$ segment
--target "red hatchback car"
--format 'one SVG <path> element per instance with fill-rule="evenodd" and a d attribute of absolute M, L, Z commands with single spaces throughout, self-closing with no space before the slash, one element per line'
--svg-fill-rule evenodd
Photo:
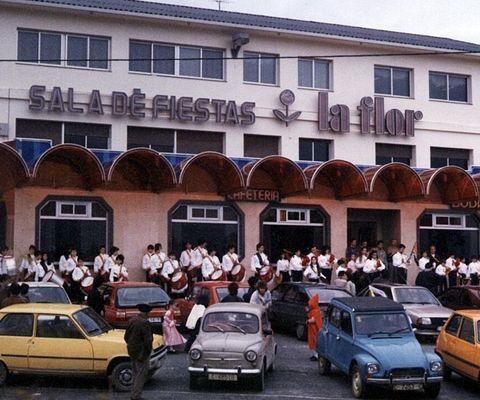
<path fill-rule="evenodd" d="M 149 320 L 152 324 L 154 331 L 160 331 L 170 298 L 166 292 L 159 286 L 153 283 L 128 281 L 128 282 L 105 283 L 102 287 L 103 288 L 104 306 L 105 311 L 104 318 L 113 326 L 117 328 L 126 328 L 128 320 L 139 313 L 137 305 L 142 303 L 149 304 L 153 308 L 149 315 Z M 174 310 L 174 314 L 177 320 L 181 314 L 178 310 Z"/>

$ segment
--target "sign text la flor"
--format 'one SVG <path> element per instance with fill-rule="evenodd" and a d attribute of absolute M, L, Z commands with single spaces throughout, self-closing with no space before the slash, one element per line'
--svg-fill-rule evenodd
<path fill-rule="evenodd" d="M 42 111 L 94 115 L 104 115 L 107 108 L 114 117 L 129 117 L 135 119 L 142 119 L 148 116 L 154 119 L 165 117 L 171 120 L 199 123 L 210 121 L 220 124 L 252 125 L 256 122 L 255 103 L 250 101 L 238 103 L 232 100 L 170 96 L 164 95 L 156 95 L 150 99 L 139 89 L 134 89 L 131 95 L 121 91 L 113 91 L 107 96 L 101 94 L 99 90 L 91 90 L 86 103 L 79 102 L 73 88 L 68 88 L 65 92 L 61 87 L 55 86 L 48 93 L 44 85 L 32 85 L 29 91 L 29 109 L 38 112 Z M 414 136 L 415 129 L 414 122 L 423 119 L 422 111 L 407 110 L 403 112 L 397 109 L 385 110 L 384 97 L 366 97 L 361 98 L 358 108 L 360 119 L 360 132 L 364 134 L 374 133 L 378 135 L 397 135 Z M 342 103 L 329 106 L 329 92 L 319 92 L 317 109 L 318 115 L 317 127 L 319 132 L 330 132 L 339 133 L 350 132 L 350 108 Z M 285 90 L 280 93 L 280 102 L 286 107 L 286 113 L 277 109 L 273 110 L 274 117 L 287 125 L 299 118 L 301 111 L 289 112 L 288 108 L 295 100 L 292 90 Z"/>

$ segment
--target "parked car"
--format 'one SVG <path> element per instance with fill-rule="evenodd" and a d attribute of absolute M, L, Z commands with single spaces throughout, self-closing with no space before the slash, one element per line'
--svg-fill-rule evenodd
<path fill-rule="evenodd" d="M 190 389 L 197 389 L 200 385 L 201 379 L 205 378 L 209 381 L 237 381 L 241 379 L 253 380 L 253 384 L 257 390 L 264 390 L 266 372 L 273 370 L 277 348 L 265 310 L 262 306 L 243 303 L 221 303 L 208 307 L 202 321 L 200 332 L 189 353 Z"/>
<path fill-rule="evenodd" d="M 271 322 L 274 327 L 294 332 L 299 340 L 306 340 L 307 336 L 306 319 L 307 321 L 307 313 L 305 309 L 309 300 L 313 295 L 318 294 L 320 300 L 319 304 L 322 312 L 325 312 L 332 298 L 339 297 L 351 297 L 352 295 L 348 291 L 343 288 L 322 284 L 294 282 L 283 283 L 276 287 L 272 292 L 272 305 L 269 311 L 269 317 Z"/>
<path fill-rule="evenodd" d="M 329 374 L 332 363 L 344 373 L 350 376 L 353 396 L 357 398 L 365 397 L 371 385 L 382 386 L 396 391 L 415 390 L 423 389 L 428 396 L 434 398 L 439 394 L 442 378 L 442 361 L 436 354 L 425 352 L 415 337 L 405 310 L 402 305 L 382 297 L 353 297 L 333 299 L 328 309 L 324 323 L 317 337 L 317 351 L 319 355 L 318 368 L 322 375 Z"/>
<path fill-rule="evenodd" d="M 130 318 L 139 314 L 137 305 L 143 303 L 148 304 L 153 308 L 149 315 L 149 319 L 155 332 L 162 332 L 162 326 L 163 318 L 167 310 L 167 306 L 170 302 L 170 298 L 166 292 L 159 286 L 153 283 L 128 281 L 124 282 L 107 283 L 102 286 L 104 301 L 104 317 L 108 323 L 117 328 L 125 328 Z M 180 312 L 174 309 L 174 315 L 180 318 Z"/>
<path fill-rule="evenodd" d="M 130 390 L 132 382 L 132 372 L 123 331 L 114 329 L 103 319 L 90 308 L 77 305 L 39 304 L 18 304 L 3 308 L 0 312 L 0 380 L 0 386 L 4 385 L 10 373 L 69 375 L 90 375 L 109 376 L 114 389 L 121 391 Z M 150 358 L 149 377 L 153 375 L 162 365 L 166 350 L 161 336 L 154 335 L 152 353 Z"/>
<path fill-rule="evenodd" d="M 72 304 L 64 288 L 52 282 L 24 282 L 29 286 L 28 297 L 30 303 L 43 303 L 66 304 Z"/>
<path fill-rule="evenodd" d="M 199 297 L 205 295 L 209 300 L 209 305 L 220 303 L 223 298 L 228 294 L 228 285 L 232 282 L 228 281 L 207 281 L 195 283 L 191 295 L 185 298 L 180 298 L 175 300 L 175 305 L 180 311 L 180 316 L 179 320 L 181 324 L 185 324 L 186 321 L 191 310 L 196 303 Z M 243 282 L 237 282 L 239 287 L 238 292 L 239 297 L 243 298 L 243 295 L 247 293 L 249 287 L 247 283 Z"/>
<path fill-rule="evenodd" d="M 480 311 L 476 310 L 462 310 L 454 313 L 440 333 L 436 345 L 436 351 L 442 359 L 445 365 L 444 378 L 449 379 L 451 375 L 452 371 L 478 382 L 480 381 Z"/>
<path fill-rule="evenodd" d="M 426 288 L 418 286 L 411 286 L 399 284 L 373 284 L 361 292 L 358 296 L 384 296 L 403 305 L 409 316 L 416 335 L 425 337 L 432 336 L 437 336 L 443 326 L 451 315 L 452 310 L 442 306 L 438 299 Z"/>
<path fill-rule="evenodd" d="M 480 286 L 456 286 L 448 289 L 445 293 L 438 297 L 439 300 L 444 306 L 454 310 L 465 309 L 480 309 Z"/>

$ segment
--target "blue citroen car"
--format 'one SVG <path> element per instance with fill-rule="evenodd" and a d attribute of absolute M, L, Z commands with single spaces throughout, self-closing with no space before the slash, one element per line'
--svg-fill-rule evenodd
<path fill-rule="evenodd" d="M 442 361 L 436 354 L 425 352 L 417 340 L 413 331 L 408 317 L 402 305 L 382 297 L 349 297 L 332 299 L 325 316 L 323 325 L 317 337 L 318 364 L 320 374 L 327 375 L 330 371 L 332 364 L 351 377 L 352 394 L 357 398 L 364 398 L 372 385 L 382 386 L 397 391 L 424 390 L 426 395 L 431 398 L 436 398 L 440 391 L 443 369 Z"/>

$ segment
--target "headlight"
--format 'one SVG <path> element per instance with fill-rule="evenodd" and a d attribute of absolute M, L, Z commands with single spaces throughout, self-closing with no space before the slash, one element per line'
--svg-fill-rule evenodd
<path fill-rule="evenodd" d="M 417 324 L 420 325 L 431 325 L 431 319 L 426 317 L 421 317 L 423 318 L 418 318 L 417 320 Z"/>
<path fill-rule="evenodd" d="M 254 351 L 250 350 L 245 353 L 245 359 L 250 362 L 252 362 L 256 360 L 257 358 L 257 353 Z"/>
<path fill-rule="evenodd" d="M 376 374 L 379 370 L 379 365 L 374 363 L 368 363 L 367 366 L 367 373 L 370 375 Z"/>
<path fill-rule="evenodd" d="M 190 356 L 192 360 L 196 360 L 195 361 L 200 359 L 202 354 L 200 350 L 196 349 L 192 349 L 190 352 Z"/>
<path fill-rule="evenodd" d="M 440 361 L 434 361 L 430 362 L 430 368 L 432 372 L 441 372 L 443 368 L 442 362 Z"/>

